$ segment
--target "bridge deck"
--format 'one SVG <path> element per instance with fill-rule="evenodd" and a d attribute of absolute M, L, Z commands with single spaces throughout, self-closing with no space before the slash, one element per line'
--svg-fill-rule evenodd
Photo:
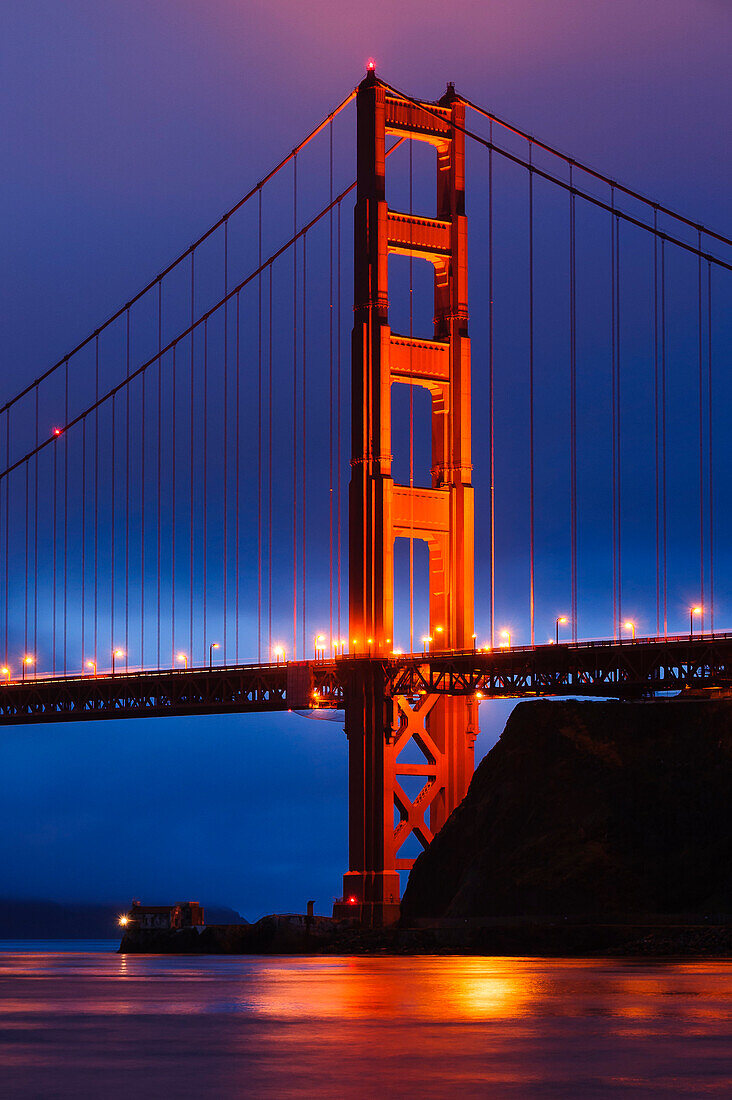
<path fill-rule="evenodd" d="M 642 639 L 631 641 L 602 641 L 478 651 L 402 655 L 385 658 L 346 655 L 335 660 L 242 665 L 225 667 L 122 672 L 92 676 L 49 676 L 0 683 L 0 724 L 11 724 L 228 713 L 256 713 L 342 706 L 346 682 L 359 665 L 368 660 L 381 661 L 385 670 L 387 694 L 414 696 L 425 693 L 472 695 L 482 698 L 572 695 L 633 698 L 691 688 L 722 688 L 732 685 L 732 633 Z"/>

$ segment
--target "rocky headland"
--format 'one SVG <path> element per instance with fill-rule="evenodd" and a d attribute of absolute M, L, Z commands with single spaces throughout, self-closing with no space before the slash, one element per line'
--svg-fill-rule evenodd
<path fill-rule="evenodd" d="M 520 955 L 731 955 L 732 947 L 732 702 L 726 699 L 679 699 L 645 702 L 531 701 L 517 704 L 500 739 L 477 768 L 466 797 L 415 864 L 403 899 L 401 924 L 396 928 L 367 930 L 321 917 L 271 916 L 244 928 L 217 927 L 158 934 L 127 933 L 120 950 L 241 953 L 462 953 Z"/>

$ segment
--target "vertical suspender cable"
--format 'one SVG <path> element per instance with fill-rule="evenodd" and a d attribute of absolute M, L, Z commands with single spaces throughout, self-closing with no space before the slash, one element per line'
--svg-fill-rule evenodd
<path fill-rule="evenodd" d="M 81 665 L 83 670 L 86 661 L 85 640 L 86 618 L 86 558 L 87 542 L 86 519 L 86 488 L 87 484 L 86 471 L 86 417 L 82 421 L 82 438 L 81 501 L 81 633 Z"/>
<path fill-rule="evenodd" d="M 189 656 L 191 663 L 195 664 L 194 645 L 194 489 L 195 482 L 194 475 L 195 468 L 194 459 L 195 394 L 194 379 L 195 349 L 194 344 L 195 288 L 195 252 L 191 252 L 190 290 L 190 322 L 191 326 L 190 343 L 190 402 L 189 435 L 190 458 L 189 473 Z"/>
<path fill-rule="evenodd" d="M 112 395 L 111 404 L 111 471 L 110 516 L 110 621 L 109 625 L 110 635 L 110 652 L 114 649 L 117 643 L 115 635 L 115 530 L 116 488 L 116 395 Z M 66 594 L 64 594 L 64 602 L 66 599 Z"/>
<path fill-rule="evenodd" d="M 258 264 L 259 272 L 257 281 L 258 285 L 258 410 L 257 433 L 257 538 L 258 545 L 257 630 L 258 660 L 261 664 L 262 636 L 262 524 L 263 426 L 262 327 L 262 191 L 260 187 L 258 207 Z"/>
<path fill-rule="evenodd" d="M 139 665 L 142 670 L 145 666 L 145 566 L 146 562 L 145 545 L 145 440 L 146 418 L 146 379 L 147 375 L 144 370 L 141 377 L 141 415 L 140 438 L 141 455 L 140 480 L 140 604 L 141 611 L 140 618 L 140 642 Z"/>
<path fill-rule="evenodd" d="M 69 444 L 67 435 L 64 431 L 63 443 L 64 449 L 64 618 L 63 641 L 63 670 L 65 675 L 67 670 L 68 607 L 68 523 L 69 501 L 68 488 Z M 65 374 L 64 425 L 68 424 L 69 420 L 69 362 L 67 357 L 65 364 Z"/>
<path fill-rule="evenodd" d="M 611 254 L 611 427 L 611 459 L 612 467 L 611 480 L 612 502 L 612 562 L 613 638 L 618 639 L 618 590 L 617 567 L 617 484 L 616 480 L 617 460 L 616 453 L 617 383 L 616 315 L 617 311 L 616 294 L 616 252 L 615 215 L 610 216 Z M 614 207 L 614 189 L 611 189 L 612 204 Z"/>
<path fill-rule="evenodd" d="M 240 585 L 240 435 L 240 378 L 241 374 L 240 363 L 240 292 L 237 292 L 236 299 L 235 341 L 235 360 L 236 364 L 235 385 L 235 662 L 239 664 L 239 607 Z"/>
<path fill-rule="evenodd" d="M 494 441 L 494 273 L 493 248 L 493 124 L 491 120 L 489 134 L 491 147 L 488 152 L 489 174 L 488 229 L 488 270 L 489 292 L 489 368 L 488 391 L 489 406 L 488 423 L 489 444 L 490 538 L 490 606 L 489 623 L 491 648 L 495 643 L 495 464 Z"/>
<path fill-rule="evenodd" d="M 207 626 L 207 605 L 208 571 L 207 553 L 208 547 L 208 533 L 207 529 L 208 515 L 208 473 L 207 468 L 208 452 L 207 448 L 208 434 L 208 319 L 205 318 L 203 328 L 203 435 L 202 490 L 202 534 L 203 556 L 203 609 L 202 622 L 204 654 L 208 639 Z"/>
<path fill-rule="evenodd" d="M 338 260 L 336 278 L 337 290 L 336 288 L 338 316 L 336 362 L 336 453 L 338 457 L 336 463 L 336 479 L 338 487 L 338 518 L 336 526 L 338 531 L 337 573 L 338 571 L 337 597 L 338 638 L 341 638 L 340 617 L 340 561 L 341 545 L 340 541 L 341 533 L 341 495 L 340 472 L 341 459 L 340 446 L 340 389 L 341 375 L 340 371 L 341 321 L 340 311 L 341 307 L 340 292 L 340 201 L 338 207 Z"/>
<path fill-rule="evenodd" d="M 577 419 L 576 386 L 576 229 L 576 201 L 573 186 L 573 172 L 571 164 L 569 169 L 570 193 L 570 476 L 571 518 L 570 528 L 571 546 L 571 620 L 573 641 L 577 642 L 578 630 L 578 579 L 577 575 L 578 565 L 577 557 L 578 531 L 577 512 L 578 508 L 577 491 Z"/>
<path fill-rule="evenodd" d="M 301 377 L 302 387 L 302 510 L 301 514 L 302 548 L 302 650 L 304 659 L 307 651 L 306 628 L 306 507 L 307 485 L 307 436 L 306 432 L 307 418 L 306 368 L 307 306 L 306 298 L 307 290 L 307 234 L 304 232 L 302 240 L 303 269 L 302 288 L 302 369 Z"/>
<path fill-rule="evenodd" d="M 528 173 L 529 181 L 529 532 L 530 536 L 529 543 L 530 570 L 529 585 L 530 636 L 531 646 L 535 645 L 535 467 L 534 444 L 534 199 L 533 194 L 534 174 L 530 167 Z M 532 159 L 532 146 L 529 142 L 529 165 Z"/>
<path fill-rule="evenodd" d="M 25 549 L 24 588 L 24 657 L 28 652 L 28 601 L 29 569 L 29 463 L 25 463 L 25 525 L 24 529 Z M 53 545 L 54 549 L 53 580 L 54 587 L 53 596 L 53 631 L 55 636 L 55 537 L 56 533 L 55 514 L 56 503 L 55 472 L 56 449 L 54 446 L 54 477 L 53 500 Z"/>
<path fill-rule="evenodd" d="M 617 469 L 616 473 L 617 507 L 616 511 L 617 525 L 617 558 L 618 630 L 622 621 L 622 525 L 621 428 L 622 403 L 621 398 L 621 316 L 620 277 L 621 260 L 620 253 L 620 219 L 615 216 L 615 231 L 616 321 L 616 390 L 617 404 L 616 427 L 617 436 L 616 443 L 616 453 Z"/>
<path fill-rule="evenodd" d="M 228 380 L 228 335 L 229 331 L 228 310 L 228 217 L 224 223 L 224 346 L 223 379 L 224 398 L 223 407 L 223 566 L 223 654 L 224 664 L 228 663 L 228 575 L 229 570 L 228 555 L 228 499 L 229 495 L 228 472 L 228 423 L 229 419 Z M 261 219 L 261 188 L 260 190 L 260 221 Z"/>
<path fill-rule="evenodd" d="M 157 368 L 157 489 L 156 512 L 156 536 L 157 564 L 156 587 L 157 616 L 156 643 L 157 669 L 161 667 L 161 508 L 162 486 L 162 326 L 163 322 L 162 285 L 162 278 L 158 282 L 158 345 Z"/>
<path fill-rule="evenodd" d="M 98 548 L 99 472 L 99 410 L 96 406 L 95 411 L 94 442 L 94 509 L 93 513 L 94 531 L 94 614 L 93 619 L 94 657 L 95 667 L 98 661 Z M 99 401 L 99 336 L 97 335 L 95 341 L 95 402 Z"/>
<path fill-rule="evenodd" d="M 661 333 L 661 504 L 662 526 L 662 576 L 663 598 L 663 628 L 664 638 L 668 633 L 668 604 L 667 509 L 666 425 L 667 398 L 666 315 L 665 264 L 665 241 L 662 237 L 660 252 L 660 292 L 661 296 L 660 309 Z"/>
<path fill-rule="evenodd" d="M 654 305 L 654 431 L 655 453 L 655 533 L 656 555 L 656 634 L 661 635 L 661 571 L 660 566 L 661 556 L 660 517 L 660 450 L 659 365 L 659 248 L 658 225 L 658 208 L 654 207 L 654 268 L 653 283 Z"/>
<path fill-rule="evenodd" d="M 709 526 L 709 591 L 710 631 L 714 634 L 714 526 L 713 522 L 714 508 L 713 485 L 713 369 L 712 342 L 712 278 L 711 261 L 707 260 L 707 416 L 708 424 L 707 429 L 708 451 L 708 487 L 709 499 L 708 504 Z"/>
<path fill-rule="evenodd" d="M 269 321 L 268 342 L 269 346 L 268 357 L 268 660 L 272 659 L 272 558 L 273 536 L 272 524 L 273 516 L 273 410 L 272 406 L 273 398 L 273 266 L 270 262 L 269 269 L 269 286 L 268 297 Z"/>
<path fill-rule="evenodd" d="M 171 402 L 171 424 L 170 443 L 171 519 L 170 529 L 171 537 L 171 567 L 170 580 L 171 602 L 171 667 L 175 666 L 176 640 L 176 605 L 175 601 L 176 593 L 176 381 L 177 359 L 177 342 L 173 345 L 172 354 Z"/>
<path fill-rule="evenodd" d="M 705 525 L 704 502 L 704 359 L 703 351 L 702 258 L 701 250 L 702 246 L 701 228 L 698 232 L 697 295 L 698 359 L 698 417 L 699 439 L 699 546 L 700 568 L 700 628 L 704 631 L 706 611 L 705 594 L 705 547 L 704 543 Z"/>
<path fill-rule="evenodd" d="M 129 530 L 130 514 L 130 489 L 131 455 L 130 393 L 129 381 L 125 388 L 126 402 L 126 453 L 125 457 L 126 475 L 125 526 L 125 667 L 128 668 L 129 662 L 129 602 L 130 538 Z M 129 380 L 130 370 L 130 307 L 126 311 L 126 376 Z"/>
<path fill-rule="evenodd" d="M 341 637 L 341 540 L 342 527 L 341 518 L 342 493 L 341 478 L 341 355 L 342 333 L 341 298 L 341 202 L 338 206 L 337 227 L 337 312 L 338 316 L 337 327 L 337 395 L 336 453 L 337 457 L 336 465 L 337 487 L 337 624 L 339 641 Z"/>
<path fill-rule="evenodd" d="M 297 406 L 298 391 L 297 386 L 297 320 L 298 306 L 297 283 L 297 239 L 293 243 L 293 380 L 292 439 L 292 475 L 293 499 L 293 659 L 297 659 L 297 492 L 297 431 L 298 427 Z M 293 238 L 297 233 L 297 153 L 293 157 Z"/>
<path fill-rule="evenodd" d="M 410 369 L 409 404 L 409 461 L 410 515 L 409 564 L 409 651 L 414 653 L 414 383 L 411 377 L 413 352 L 412 343 L 414 333 L 413 324 L 413 256 L 410 249 L 409 264 L 409 318 L 410 352 L 409 363 Z M 413 213 L 413 141 L 409 142 L 409 202 L 410 224 L 410 244 L 413 233 L 413 224 L 411 220 Z"/>
<path fill-rule="evenodd" d="M 333 255 L 334 233 L 332 204 L 333 200 L 333 121 L 331 118 L 329 128 L 329 202 L 331 206 L 329 213 L 329 642 L 333 653 L 333 590 L 334 572 L 333 567 L 334 513 L 333 500 L 334 484 L 333 432 L 334 411 L 333 407 L 334 397 L 334 365 L 333 342 L 334 338 L 333 317 Z"/>
<path fill-rule="evenodd" d="M 4 619 L 4 660 L 6 667 L 9 659 L 8 647 L 9 611 L 9 524 L 10 510 L 9 506 L 10 486 L 10 477 L 5 477 L 5 528 L 4 551 L 5 578 L 4 607 L 5 614 Z M 10 414 L 10 406 L 6 410 L 5 455 L 5 464 L 6 470 L 10 464 L 10 435 L 11 431 Z"/>
<path fill-rule="evenodd" d="M 52 596 L 52 658 L 51 667 L 54 674 L 56 669 L 55 655 L 56 651 L 57 592 L 57 498 L 58 494 L 57 477 L 57 465 L 58 447 L 56 442 L 53 447 L 53 490 L 52 523 L 53 556 L 52 567 L 53 573 Z M 29 572 L 28 565 L 28 480 L 30 464 L 26 462 L 26 593 L 27 589 Z M 26 624 L 26 633 L 25 648 L 26 654 L 28 649 L 27 636 L 27 621 Z M 26 621 L 27 619 L 27 598 L 26 600 Z"/>
<path fill-rule="evenodd" d="M 34 616 L 33 639 L 33 654 L 37 655 L 38 646 L 37 639 L 38 604 L 38 553 L 39 481 L 39 463 L 38 454 L 36 453 L 34 464 L 34 586 Z M 37 448 L 39 444 L 39 387 L 36 383 L 35 390 L 35 447 Z M 55 637 L 54 640 L 52 660 L 52 667 L 55 672 Z M 57 444 L 54 444 L 54 452 L 57 448 Z M 69 421 L 66 417 L 64 424 Z"/>

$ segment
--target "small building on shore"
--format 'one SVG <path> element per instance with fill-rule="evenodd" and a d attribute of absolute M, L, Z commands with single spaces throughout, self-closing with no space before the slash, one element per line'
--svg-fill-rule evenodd
<path fill-rule="evenodd" d="M 126 926 L 132 925 L 140 930 L 171 930 L 200 927 L 204 926 L 204 910 L 198 902 L 190 901 L 182 902 L 171 905 L 154 906 L 144 905 L 138 900 L 133 900 L 132 905 L 128 913 L 121 919 L 120 923 Z"/>

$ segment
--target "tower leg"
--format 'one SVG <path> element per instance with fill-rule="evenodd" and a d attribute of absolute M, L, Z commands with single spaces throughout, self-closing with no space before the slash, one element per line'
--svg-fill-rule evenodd
<path fill-rule="evenodd" d="M 385 667 L 382 661 L 365 659 L 354 663 L 349 675 L 345 696 L 346 729 L 349 745 L 349 869 L 343 879 L 343 899 L 334 905 L 334 917 L 358 919 L 367 927 L 385 926 L 398 920 L 400 908 L 400 885 L 393 844 L 393 826 L 394 744 L 391 736 L 393 704 L 385 692 Z"/>
<path fill-rule="evenodd" d="M 477 732 L 477 705 L 472 700 L 434 695 L 420 696 L 417 702 L 401 696 L 391 698 L 387 689 L 387 663 L 377 659 L 362 659 L 349 668 L 345 695 L 346 729 L 349 745 L 349 870 L 343 877 L 343 898 L 334 905 L 334 917 L 356 919 L 369 928 L 396 923 L 400 912 L 400 870 L 410 869 L 414 860 L 400 857 L 399 850 L 412 833 L 425 848 L 464 797 L 473 772 L 474 743 Z M 401 763 L 399 757 L 410 741 L 415 743 L 425 759 L 423 764 Z M 402 776 L 420 776 L 424 782 L 418 794 L 410 800 L 403 787 Z M 395 807 L 399 817 L 395 828 Z"/>

